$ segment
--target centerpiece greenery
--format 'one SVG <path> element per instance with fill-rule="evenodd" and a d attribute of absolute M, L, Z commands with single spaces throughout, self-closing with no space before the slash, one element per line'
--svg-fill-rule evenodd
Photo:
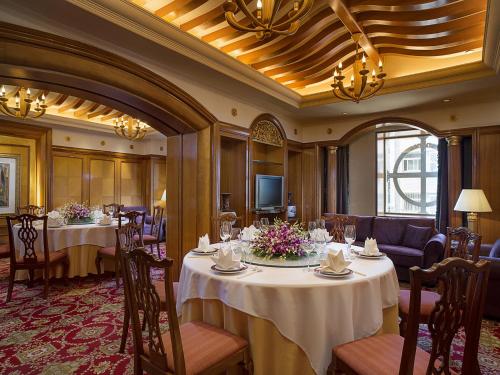
<path fill-rule="evenodd" d="M 66 219 L 68 224 L 86 224 L 94 222 L 91 216 L 91 210 L 85 203 L 69 202 L 64 205 L 61 209 L 62 216 Z"/>
<path fill-rule="evenodd" d="M 302 248 L 302 244 L 306 241 L 306 233 L 300 223 L 291 224 L 276 218 L 273 225 L 265 226 L 256 234 L 252 244 L 252 251 L 256 256 L 268 258 L 279 258 L 289 260 L 298 259 L 306 255 Z"/>

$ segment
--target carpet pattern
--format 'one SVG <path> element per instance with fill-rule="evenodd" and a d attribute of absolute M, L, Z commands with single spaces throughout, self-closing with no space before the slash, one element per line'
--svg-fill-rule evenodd
<path fill-rule="evenodd" d="M 25 375 L 44 374 L 51 375 L 74 374 L 132 374 L 132 345 L 130 332 L 125 355 L 118 353 L 121 335 L 123 312 L 123 288 L 116 289 L 114 278 L 109 275 L 99 284 L 93 277 L 71 280 L 68 287 L 58 282 L 52 282 L 47 301 L 42 298 L 42 287 L 40 283 L 29 289 L 23 284 L 15 284 L 12 302 L 5 304 L 7 285 L 6 275 L 3 271 L 0 275 L 0 374 L 14 374 Z M 479 357 L 482 375 L 500 375 L 500 322 L 483 320 Z M 458 335 L 453 344 L 452 367 L 456 370 L 460 369 L 464 338 L 463 333 Z M 421 326 L 419 338 L 419 346 L 426 350 L 430 349 L 429 334 L 425 326 Z M 161 329 L 168 329 L 168 323 L 163 319 Z M 8 269 L 2 259 L 0 266 L 2 270 Z"/>

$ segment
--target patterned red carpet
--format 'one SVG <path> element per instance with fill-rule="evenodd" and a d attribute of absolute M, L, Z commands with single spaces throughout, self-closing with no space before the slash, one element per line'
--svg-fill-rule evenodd
<path fill-rule="evenodd" d="M 53 375 L 80 374 L 131 374 L 132 347 L 130 334 L 127 346 L 128 354 L 118 354 L 122 326 L 123 306 L 122 288 L 117 290 L 113 279 L 109 277 L 99 284 L 92 278 L 74 279 L 67 288 L 59 283 L 53 283 L 48 300 L 41 298 L 42 290 L 40 283 L 28 290 L 23 284 L 16 284 L 12 302 L 6 305 L 5 300 L 7 287 L 5 262 L 0 261 L 0 374 L 49 374 Z M 483 321 L 479 359 L 483 375 L 500 374 L 500 322 Z M 463 349 L 463 337 L 459 337 L 453 344 L 453 368 L 460 369 L 460 360 Z M 429 350 L 430 343 L 427 330 L 422 329 L 418 345 Z M 165 330 L 168 325 L 164 322 Z"/>

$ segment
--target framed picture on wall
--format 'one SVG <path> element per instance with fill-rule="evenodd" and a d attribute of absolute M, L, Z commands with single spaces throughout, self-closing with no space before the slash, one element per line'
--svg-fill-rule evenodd
<path fill-rule="evenodd" d="M 17 155 L 0 155 L 0 215 L 5 214 L 15 214 L 18 205 L 19 195 L 19 160 Z"/>

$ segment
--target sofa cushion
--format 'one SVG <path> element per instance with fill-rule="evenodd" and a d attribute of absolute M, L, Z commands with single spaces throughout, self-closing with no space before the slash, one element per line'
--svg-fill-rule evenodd
<path fill-rule="evenodd" d="M 493 246 L 489 255 L 489 257 L 500 258 L 500 239 L 497 239 Z"/>
<path fill-rule="evenodd" d="M 413 248 L 420 249 L 424 249 L 426 244 L 432 236 L 432 227 L 421 227 L 408 224 L 405 233 L 402 244 L 403 246 Z"/>
<path fill-rule="evenodd" d="M 372 230 L 374 217 L 372 216 L 355 216 L 356 220 L 356 241 L 364 242 L 367 237 L 372 237 Z"/>
<path fill-rule="evenodd" d="M 422 267 L 424 259 L 424 254 L 422 250 L 396 245 L 378 244 L 379 251 L 386 253 L 389 258 L 393 261 L 395 265 L 404 266 L 408 267 L 417 266 Z"/>
<path fill-rule="evenodd" d="M 385 217 L 379 216 L 374 218 L 373 231 L 373 237 L 376 238 L 378 243 L 394 245 L 401 245 L 405 234 L 406 228 L 408 224 L 421 227 L 428 227 L 432 228 L 432 234 L 435 234 L 435 220 L 431 218 L 415 218 L 393 217 Z"/>

